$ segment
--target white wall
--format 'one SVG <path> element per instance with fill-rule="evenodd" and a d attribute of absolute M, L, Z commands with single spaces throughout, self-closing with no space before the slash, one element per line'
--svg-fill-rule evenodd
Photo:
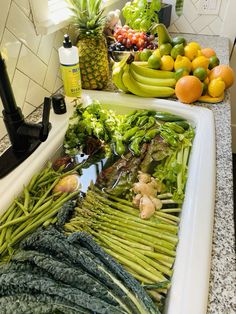
<path fill-rule="evenodd" d="M 218 35 L 220 34 L 222 27 L 224 23 L 225 13 L 226 8 L 230 0 L 221 0 L 221 3 L 218 15 L 203 15 L 198 13 L 199 0 L 184 0 L 183 14 L 179 18 L 175 13 L 174 7 L 176 0 L 164 0 L 163 3 L 168 3 L 173 5 L 173 11 L 171 23 L 169 30 L 173 32 L 194 33 L 199 34 Z"/>

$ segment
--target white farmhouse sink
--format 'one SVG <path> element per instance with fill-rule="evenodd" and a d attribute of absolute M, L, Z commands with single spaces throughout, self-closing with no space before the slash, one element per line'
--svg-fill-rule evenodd
<path fill-rule="evenodd" d="M 179 243 L 177 249 L 177 256 L 174 267 L 174 272 L 172 280 L 172 286 L 169 292 L 164 313 L 173 314 L 201 314 L 206 312 L 207 306 L 211 253 L 214 207 L 215 181 L 215 136 L 213 115 L 211 111 L 207 109 L 183 104 L 167 100 L 140 98 L 135 96 L 94 91 L 84 91 L 84 95 L 89 95 L 105 104 L 118 113 L 124 113 L 136 108 L 149 109 L 154 109 L 160 111 L 165 111 L 182 116 L 188 120 L 195 128 L 196 133 L 191 153 L 189 164 L 189 172 L 184 203 L 181 218 L 179 237 Z M 68 119 L 73 111 L 73 104 L 67 103 L 68 112 L 63 115 L 55 115 L 52 111 L 50 118 L 52 125 L 52 129 L 47 141 L 41 144 L 37 150 L 14 171 L 0 181 L 0 215 L 3 214 L 12 199 L 22 191 L 22 187 L 28 183 L 33 174 L 41 169 L 47 161 L 51 159 L 62 145 L 64 136 L 68 123 Z"/>

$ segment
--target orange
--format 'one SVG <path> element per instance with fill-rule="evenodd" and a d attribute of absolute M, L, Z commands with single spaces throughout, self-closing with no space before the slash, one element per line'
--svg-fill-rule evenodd
<path fill-rule="evenodd" d="M 233 85 L 234 81 L 234 73 L 231 67 L 227 65 L 219 65 L 215 67 L 211 70 L 211 71 L 209 75 L 210 80 L 212 80 L 216 78 L 221 77 L 223 80 L 225 84 L 225 87 L 228 88 Z"/>
<path fill-rule="evenodd" d="M 219 77 L 219 78 L 214 79 L 209 82 L 208 87 L 208 94 L 213 97 L 218 97 L 222 95 L 225 89 L 225 84 L 222 78 Z"/>
<path fill-rule="evenodd" d="M 161 64 L 160 69 L 163 70 L 168 71 L 172 71 L 174 67 L 174 60 L 171 56 L 167 55 L 165 55 L 161 57 Z"/>
<path fill-rule="evenodd" d="M 202 55 L 208 58 L 209 58 L 216 55 L 215 51 L 211 48 L 205 48 L 201 49 L 201 51 Z"/>
<path fill-rule="evenodd" d="M 196 58 L 192 61 L 192 68 L 193 72 L 196 68 L 200 67 L 204 67 L 202 68 L 208 69 L 209 61 L 209 59 L 204 56 L 200 56 Z"/>
<path fill-rule="evenodd" d="M 199 99 L 199 98 L 202 94 L 203 88 L 202 82 L 196 77 L 191 75 L 186 75 L 188 76 L 184 76 L 177 81 L 175 88 L 175 92 L 177 97 L 181 102 L 186 103 L 191 103 Z"/>

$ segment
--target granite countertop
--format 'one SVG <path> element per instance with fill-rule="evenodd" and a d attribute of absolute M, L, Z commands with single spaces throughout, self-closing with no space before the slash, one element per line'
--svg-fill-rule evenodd
<path fill-rule="evenodd" d="M 212 259 L 211 263 L 210 284 L 207 314 L 227 314 L 236 313 L 235 286 L 235 244 L 233 202 L 233 186 L 232 163 L 231 134 L 231 108 L 229 91 L 227 91 L 224 101 L 218 104 L 210 104 L 198 103 L 195 105 L 207 107 L 212 110 L 215 119 L 216 141 L 216 193 L 215 210 L 213 232 Z M 216 36 L 188 34 L 181 34 L 189 41 L 198 41 L 202 47 L 212 47 L 216 52 L 222 64 L 227 64 L 229 61 L 229 46 L 228 39 Z M 30 121 L 38 121 L 42 115 L 42 109 L 40 106 L 29 118 Z M 0 153 L 4 151 L 9 144 L 9 139 L 6 137 L 0 140 Z M 109 86 L 109 91 L 113 87 Z"/>

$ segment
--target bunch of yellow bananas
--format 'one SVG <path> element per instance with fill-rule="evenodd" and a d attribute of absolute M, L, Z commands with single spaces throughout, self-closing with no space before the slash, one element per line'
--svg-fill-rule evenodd
<path fill-rule="evenodd" d="M 116 62 L 113 67 L 112 78 L 113 82 L 119 90 L 126 92 L 130 92 L 138 96 L 145 97 L 158 97 L 162 98 L 174 96 L 175 91 L 174 87 L 176 83 L 173 72 L 160 70 L 155 70 L 147 67 L 145 62 L 131 62 L 129 65 L 127 62 L 128 57 L 124 57 L 120 62 Z"/>

